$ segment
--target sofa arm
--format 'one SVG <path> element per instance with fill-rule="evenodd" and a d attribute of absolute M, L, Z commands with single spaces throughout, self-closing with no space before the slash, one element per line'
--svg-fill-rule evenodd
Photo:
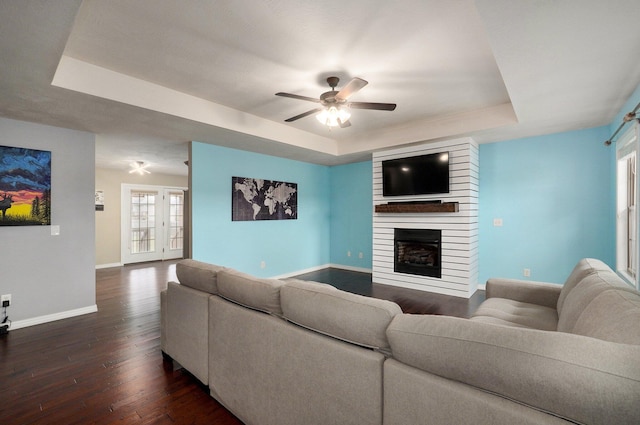
<path fill-rule="evenodd" d="M 165 343 L 164 352 L 191 373 L 204 384 L 208 386 L 208 347 L 209 299 L 211 295 L 207 292 L 200 291 L 175 282 L 167 283 L 165 326 Z"/>
<path fill-rule="evenodd" d="M 490 278 L 486 284 L 486 298 L 504 298 L 548 307 L 556 309 L 562 286 L 550 283 L 498 278 Z"/>
<path fill-rule="evenodd" d="M 166 289 L 160 292 L 160 312 L 161 340 L 160 338 L 161 344 L 161 348 L 162 352 L 166 354 L 166 338 L 167 316 L 167 291 Z"/>
<path fill-rule="evenodd" d="M 636 400 L 640 390 L 640 346 L 612 343 L 582 336 L 557 332 L 515 328 L 471 321 L 453 317 L 403 314 L 395 317 L 387 331 L 393 357 L 406 364 L 433 374 L 469 385 L 570 420 L 588 424 L 640 423 L 640 406 Z"/>

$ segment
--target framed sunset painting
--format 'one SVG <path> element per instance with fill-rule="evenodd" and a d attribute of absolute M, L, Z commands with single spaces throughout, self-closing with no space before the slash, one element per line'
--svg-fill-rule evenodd
<path fill-rule="evenodd" d="M 51 152 L 25 148 L 0 146 L 0 226 L 47 225 L 51 225 Z"/>

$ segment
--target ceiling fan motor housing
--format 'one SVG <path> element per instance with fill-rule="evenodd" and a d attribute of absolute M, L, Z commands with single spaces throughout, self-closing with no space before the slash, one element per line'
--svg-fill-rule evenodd
<path fill-rule="evenodd" d="M 337 86 L 339 82 L 339 78 L 334 76 L 332 76 L 327 78 L 327 82 L 329 86 L 333 89 L 335 89 Z"/>
<path fill-rule="evenodd" d="M 332 90 L 321 94 L 320 99 L 323 103 L 337 103 L 341 101 L 335 97 L 338 93 L 338 91 Z M 346 102 L 347 101 L 343 101 L 342 103 Z"/>

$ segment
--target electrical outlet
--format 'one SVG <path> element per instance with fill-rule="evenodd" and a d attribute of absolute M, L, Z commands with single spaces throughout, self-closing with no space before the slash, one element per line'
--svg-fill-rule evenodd
<path fill-rule="evenodd" d="M 262 269 L 266 268 L 266 263 L 265 261 L 261 261 L 260 266 L 261 270 Z"/>
<path fill-rule="evenodd" d="M 531 275 L 531 270 L 527 268 L 526 267 L 523 271 L 523 276 L 526 277 L 530 277 Z"/>
<path fill-rule="evenodd" d="M 7 294 L 5 295 L 1 295 L 0 300 L 2 307 L 9 307 L 11 304 L 11 294 Z"/>
<path fill-rule="evenodd" d="M 363 254 L 361 251 L 359 254 L 359 258 L 362 259 L 363 258 Z"/>
<path fill-rule="evenodd" d="M 351 251 L 347 251 L 347 257 L 351 257 Z"/>

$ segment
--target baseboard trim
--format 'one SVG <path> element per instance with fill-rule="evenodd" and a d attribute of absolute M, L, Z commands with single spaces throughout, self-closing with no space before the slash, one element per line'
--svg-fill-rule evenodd
<path fill-rule="evenodd" d="M 40 316 L 28 319 L 17 321 L 13 321 L 9 330 L 14 330 L 26 327 L 42 324 L 64 319 L 82 315 L 97 312 L 97 305 L 94 305 L 77 309 L 65 311 L 48 315 Z"/>
<path fill-rule="evenodd" d="M 321 270 L 328 268 L 336 268 L 350 271 L 366 273 L 372 273 L 371 269 L 364 268 L 344 265 L 331 263 L 326 264 L 310 268 L 293 272 L 271 277 L 277 279 L 284 279 L 289 278 L 303 274 L 309 273 Z"/>
<path fill-rule="evenodd" d="M 324 269 L 332 266 L 329 265 L 331 264 L 325 264 L 305 269 L 283 274 L 275 276 L 272 276 L 273 279 L 283 279 L 290 278 L 295 276 L 312 272 Z"/>
<path fill-rule="evenodd" d="M 103 264 L 97 265 L 96 264 L 95 269 L 100 269 L 117 267 L 121 267 L 124 265 L 121 263 L 109 263 L 107 264 Z"/>

